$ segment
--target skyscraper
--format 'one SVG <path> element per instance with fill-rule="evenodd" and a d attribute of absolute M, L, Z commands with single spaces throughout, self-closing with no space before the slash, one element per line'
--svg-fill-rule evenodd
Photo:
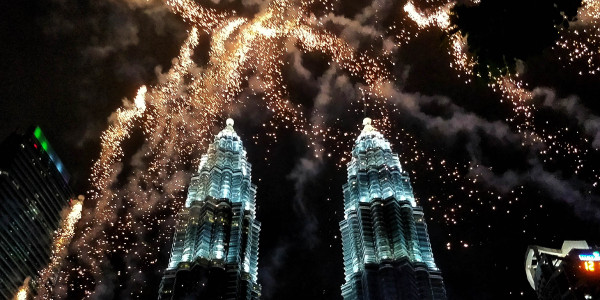
<path fill-rule="evenodd" d="M 161 283 L 159 299 L 258 299 L 260 295 L 260 286 L 257 282 L 258 260 L 258 248 L 260 224 L 255 218 L 255 201 L 256 187 L 251 181 L 251 165 L 247 162 L 246 152 L 239 137 L 233 127 L 234 121 L 228 118 L 225 128 L 217 135 L 205 154 L 201 158 L 198 168 L 191 180 L 185 205 L 178 214 L 170 261 Z"/>
<path fill-rule="evenodd" d="M 28 276 L 35 278 L 39 270 L 46 266 L 49 262 L 53 232 L 58 228 L 61 218 L 61 211 L 68 203 L 72 193 L 68 185 L 69 176 L 60 160 L 53 150 L 40 128 L 36 127 L 28 130 L 23 134 L 14 133 L 5 140 L 0 147 L 0 270 L 0 299 L 11 299 Z"/>
<path fill-rule="evenodd" d="M 529 246 L 526 253 L 525 262 L 525 268 L 527 279 L 531 286 L 535 291 L 539 299 L 600 299 L 600 247 L 590 247 L 586 241 L 564 241 L 561 249 L 554 249 L 538 246 Z"/>
<path fill-rule="evenodd" d="M 370 118 L 366 118 L 363 122 L 364 128 L 355 143 L 352 153 L 352 158 L 348 165 L 348 182 L 343 186 L 344 196 L 344 220 L 340 221 L 343 249 L 345 282 L 342 286 L 342 295 L 345 300 L 414 299 L 447 299 L 441 274 L 434 261 L 422 208 L 416 205 L 408 174 L 402 168 L 397 154 L 392 152 L 389 141 L 379 132 L 372 127 Z"/>

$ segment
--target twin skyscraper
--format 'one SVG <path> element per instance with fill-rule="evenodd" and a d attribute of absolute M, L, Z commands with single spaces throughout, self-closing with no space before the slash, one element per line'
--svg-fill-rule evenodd
<path fill-rule="evenodd" d="M 422 209 L 416 205 L 408 174 L 402 168 L 397 154 L 392 151 L 389 143 L 382 134 L 372 127 L 370 118 L 363 121 L 364 128 L 356 141 L 348 168 L 348 182 L 343 186 L 344 196 L 344 219 L 340 223 L 342 235 L 345 279 L 341 292 L 344 300 L 446 299 L 442 276 L 434 261 Z M 246 152 L 239 137 L 233 127 L 233 120 L 228 119 L 225 128 L 218 134 L 201 159 L 197 170 L 191 180 L 185 205 L 178 214 L 170 261 L 161 283 L 159 299 L 242 299 L 247 300 L 260 298 L 260 286 L 257 281 L 258 265 L 258 248 L 260 224 L 256 219 L 255 203 L 256 187 L 251 181 L 251 165 L 247 162 Z"/>

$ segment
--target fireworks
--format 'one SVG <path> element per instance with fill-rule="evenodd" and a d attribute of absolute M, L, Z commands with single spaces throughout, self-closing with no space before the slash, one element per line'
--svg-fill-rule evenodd
<path fill-rule="evenodd" d="M 334 141 L 337 148 L 331 151 L 348 152 L 354 134 L 325 126 L 324 116 L 316 113 L 307 121 L 302 107 L 289 101 L 287 88 L 283 75 L 286 54 L 297 49 L 304 53 L 317 52 L 327 55 L 331 64 L 362 84 L 359 89 L 365 107 L 372 107 L 381 114 L 374 125 L 386 134 L 391 126 L 388 107 L 389 87 L 394 85 L 386 55 L 372 56 L 357 51 L 345 41 L 326 30 L 324 25 L 308 11 L 308 4 L 284 0 L 274 0 L 253 17 L 238 17 L 235 11 L 223 12 L 203 6 L 191 0 L 169 0 L 165 3 L 191 26 L 177 57 L 168 72 L 160 76 L 157 85 L 140 87 L 133 101 L 128 100 L 111 116 L 110 124 L 101 137 L 102 149 L 89 177 L 92 187 L 89 201 L 96 204 L 94 210 L 82 218 L 82 233 L 73 239 L 77 257 L 61 268 L 65 250 L 81 212 L 81 203 L 74 205 L 56 242 L 52 262 L 42 273 L 43 282 L 48 282 L 49 274 L 60 268 L 56 290 L 49 285 L 44 297 L 62 296 L 68 292 L 81 291 L 86 298 L 103 291 L 102 270 L 111 267 L 111 259 L 119 258 L 128 265 L 118 272 L 131 288 L 130 296 L 141 297 L 145 281 L 131 274 L 132 270 L 155 268 L 157 250 L 148 240 L 148 236 L 164 242 L 170 238 L 170 232 L 164 225 L 167 217 L 178 209 L 173 200 L 186 189 L 187 177 L 183 170 L 197 163 L 199 150 L 210 140 L 211 127 L 237 106 L 244 106 L 249 99 L 260 101 L 273 118 L 264 127 L 288 126 L 307 136 L 316 158 L 326 155 L 324 143 Z M 403 8 L 404 17 L 413 21 L 417 28 L 416 33 L 434 27 L 449 35 L 448 53 L 451 58 L 450 65 L 467 84 L 471 83 L 476 62 L 468 51 L 465 37 L 458 31 L 453 31 L 449 13 L 455 2 L 440 2 L 438 9 L 420 10 L 409 0 Z M 529 144 L 546 143 L 548 135 L 536 133 L 534 118 L 533 93 L 516 74 L 492 79 L 490 85 L 504 101 L 512 103 L 514 115 L 508 121 L 516 124 L 517 130 Z M 414 138 L 403 130 L 397 136 L 398 142 L 410 149 L 405 162 L 424 162 L 428 169 L 444 172 L 444 183 L 455 184 L 465 177 L 464 173 L 484 167 L 477 164 L 452 165 L 444 160 L 434 161 L 418 148 Z M 200 31 L 210 35 L 209 58 L 205 65 L 197 66 L 192 58 L 200 38 Z M 131 159 L 124 157 L 123 143 L 136 134 L 143 134 L 143 141 Z M 443 216 L 448 224 L 456 224 L 460 219 L 456 214 L 465 209 L 459 204 L 447 209 Z M 397 37 L 397 45 L 407 44 L 412 36 L 408 31 L 403 31 Z M 133 165 L 125 180 L 118 181 L 125 164 Z M 482 192 L 467 189 L 467 197 L 479 198 Z M 432 196 L 426 200 L 439 207 L 440 199 Z M 592 13 L 597 5 L 587 1 L 587 12 Z M 474 185 L 479 179 L 477 175 L 471 178 Z M 472 243 L 462 242 L 465 248 Z"/>
<path fill-rule="evenodd" d="M 571 23 L 569 28 L 559 28 L 560 39 L 556 43 L 556 48 L 566 50 L 565 56 L 562 60 L 570 65 L 578 62 L 582 62 L 588 73 L 594 75 L 600 72 L 600 2 L 593 0 L 583 0 L 582 5 L 579 9 L 577 16 L 577 20 Z M 580 70 L 579 74 L 582 75 L 584 72 Z"/>
<path fill-rule="evenodd" d="M 458 77 L 465 77 L 465 83 L 471 82 L 471 78 L 475 64 L 474 60 L 468 53 L 467 49 L 466 38 L 458 31 L 451 33 L 454 28 L 450 21 L 450 11 L 456 3 L 454 2 L 448 2 L 431 12 L 426 13 L 418 10 L 411 0 L 404 5 L 404 10 L 409 18 L 417 25 L 420 30 L 424 30 L 430 27 L 437 27 L 449 35 L 450 45 L 448 52 L 453 59 L 450 63 L 450 67 L 458 71 Z M 399 40 L 405 39 L 402 37 L 398 37 Z"/>
<path fill-rule="evenodd" d="M 430 26 L 436 26 L 444 30 L 445 30 L 451 27 L 449 12 L 455 3 L 450 2 L 431 13 L 427 14 L 418 11 L 411 0 L 404 6 L 404 10 L 408 15 L 408 17 L 414 21 L 421 28 L 426 28 Z"/>
<path fill-rule="evenodd" d="M 27 300 L 29 296 L 29 289 L 30 277 L 27 277 L 24 282 L 22 286 L 21 287 L 20 286 L 18 291 L 13 298 L 13 300 Z"/>
<path fill-rule="evenodd" d="M 539 126 L 540 121 L 535 119 L 540 110 L 539 102 L 535 102 L 534 97 L 540 95 L 529 88 L 527 83 L 521 79 L 521 74 L 508 74 L 501 76 L 489 75 L 489 88 L 498 93 L 501 101 L 511 106 L 513 114 L 506 118 L 506 122 L 512 125 L 521 138 L 521 145 L 537 152 L 537 157 L 529 163 L 551 163 L 560 160 L 571 167 L 570 171 L 575 175 L 586 174 L 582 179 L 593 182 L 594 188 L 600 176 L 594 166 L 584 164 L 591 159 L 590 142 L 587 137 L 573 134 L 581 132 L 581 128 L 564 126 L 551 131 Z M 576 21 L 570 23 L 568 28 L 559 27 L 560 38 L 556 43 L 558 50 L 564 49 L 564 53 L 557 52 L 561 61 L 560 55 L 568 57 L 561 59 L 570 65 L 578 62 L 585 62 L 583 68 L 593 75 L 600 71 L 598 60 L 600 56 L 600 1 L 585 0 L 578 12 Z M 432 1 L 439 3 L 438 8 L 421 11 L 410 1 L 403 7 L 408 17 L 421 31 L 435 26 L 449 37 L 448 53 L 452 59 L 449 66 L 456 70 L 458 77 L 464 79 L 466 84 L 472 83 L 471 78 L 476 75 L 473 70 L 477 62 L 468 51 L 465 37 L 462 33 L 447 22 L 449 12 L 456 2 Z M 446 170 L 448 178 L 454 178 L 454 185 L 463 181 L 461 189 L 469 190 L 468 197 L 477 198 L 479 203 L 483 204 L 480 199 L 483 193 L 476 186 L 477 181 L 490 174 L 492 170 L 471 161 L 467 171 L 473 184 L 465 184 L 463 180 L 459 180 L 460 175 L 468 166 L 454 166 L 444 165 L 441 171 Z M 452 205 L 442 209 L 446 212 L 443 216 L 448 224 L 457 224 L 457 213 L 465 209 L 459 205 Z M 514 199 L 506 201 L 508 205 L 518 202 L 517 194 L 522 193 L 523 187 L 518 186 L 507 194 Z M 574 117 L 585 132 L 590 125 L 583 125 L 578 115 Z M 427 200 L 436 204 L 442 204 L 435 195 Z M 398 45 L 405 44 L 406 36 L 398 36 Z M 495 197 L 494 191 L 488 191 L 491 197 Z M 471 1 L 471 5 L 477 5 L 479 1 Z M 491 209 L 496 210 L 497 205 L 493 205 Z M 545 103 L 546 108 L 552 105 Z M 433 166 L 436 162 L 428 162 Z M 506 209 L 507 215 L 511 209 Z M 545 121 L 546 125 L 551 121 Z M 499 200 L 504 198 L 498 196 Z"/>
<path fill-rule="evenodd" d="M 134 106 L 128 105 L 118 109 L 116 113 L 116 117 L 113 123 L 104 133 L 101 138 L 103 146 L 100 155 L 100 159 L 96 161 L 95 165 L 92 169 L 92 177 L 95 188 L 99 191 L 107 190 L 108 186 L 111 181 L 110 176 L 111 173 L 109 169 L 111 165 L 118 161 L 123 154 L 121 144 L 129 136 L 131 127 L 133 126 L 133 122 L 144 112 L 145 108 L 143 101 L 147 89 L 144 85 L 139 89 Z"/>
<path fill-rule="evenodd" d="M 56 279 L 53 278 L 59 269 L 67 253 L 66 248 L 69 244 L 75 233 L 75 227 L 78 221 L 80 220 L 83 207 L 83 196 L 80 196 L 79 200 L 71 200 L 71 207 L 54 237 L 51 255 L 49 264 L 39 272 L 39 287 L 37 299 L 51 299 L 51 293 L 52 283 L 50 283 Z"/>
<path fill-rule="evenodd" d="M 72 241 L 78 250 L 77 261 L 61 268 L 56 289 L 48 289 L 56 296 L 74 288 L 67 283 L 76 279 L 85 298 L 93 295 L 102 283 L 101 270 L 108 262 L 110 255 L 132 256 L 143 263 L 136 268 L 147 268 L 156 262 L 155 252 L 143 238 L 144 233 L 159 231 L 159 238 L 169 239 L 168 231 L 160 227 L 165 217 L 156 219 L 157 211 L 177 211 L 175 207 L 163 196 L 168 189 L 168 195 L 174 195 L 186 189 L 186 178 L 178 175 L 181 170 L 195 161 L 198 147 L 209 140 L 211 125 L 224 115 L 231 104 L 243 100 L 238 98 L 245 82 L 256 82 L 251 88 L 262 95 L 262 99 L 276 121 L 282 124 L 291 124 L 294 129 L 311 137 L 312 145 L 330 137 L 329 130 L 307 126 L 301 109 L 287 100 L 287 88 L 282 77 L 283 59 L 290 45 L 295 45 L 305 52 L 318 51 L 330 56 L 332 61 L 352 76 L 363 80 L 366 84 L 364 91 L 366 97 L 383 97 L 382 87 L 390 80 L 390 75 L 378 58 L 369 57 L 356 51 L 344 41 L 322 29 L 316 27 L 305 6 L 282 0 L 273 1 L 265 10 L 250 19 L 235 17 L 235 12 L 223 13 L 203 7 L 191 1 L 167 1 L 168 6 L 193 26 L 173 65 L 156 86 L 142 86 L 133 101 L 126 100 L 111 118 L 109 127 L 101 136 L 102 147 L 99 159 L 95 162 L 90 179 L 93 189 L 90 193 L 90 201 L 97 203 L 93 213 L 83 218 L 83 233 Z M 118 175 L 121 171 L 124 158 L 123 143 L 137 131 L 143 131 L 145 142 L 141 152 L 145 167 L 132 174 L 126 187 L 115 186 Z M 196 67 L 191 58 L 198 42 L 200 30 L 211 35 L 210 59 L 201 72 L 192 72 Z M 140 297 L 144 283 L 131 277 L 131 285 L 140 288 L 131 294 Z M 315 148 L 318 154 L 324 150 Z"/>

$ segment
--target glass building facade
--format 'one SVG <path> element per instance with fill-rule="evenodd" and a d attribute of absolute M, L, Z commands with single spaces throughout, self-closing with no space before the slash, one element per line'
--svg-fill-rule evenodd
<path fill-rule="evenodd" d="M 247 162 L 246 152 L 239 137 L 233 129 L 233 120 L 228 119 L 225 128 L 217 135 L 205 154 L 201 158 L 198 168 L 191 180 L 185 205 L 177 216 L 177 223 L 174 235 L 170 260 L 161 282 L 159 299 L 258 299 L 260 295 L 260 286 L 257 282 L 258 262 L 258 248 L 260 224 L 255 218 L 255 201 L 256 187 L 251 181 L 251 165 Z"/>
<path fill-rule="evenodd" d="M 402 168 L 398 155 L 391 150 L 390 144 L 383 135 L 371 126 L 371 120 L 367 118 L 363 122 L 364 128 L 355 143 L 352 153 L 352 158 L 347 167 L 348 177 L 347 183 L 343 186 L 344 198 L 344 219 L 340 223 L 343 247 L 345 283 L 341 287 L 344 300 L 413 299 L 447 299 L 441 273 L 435 264 L 422 208 L 416 205 L 408 174 Z"/>
<path fill-rule="evenodd" d="M 72 192 L 68 185 L 69 176 L 60 160 L 53 150 L 40 128 L 36 127 L 29 130 L 22 134 L 15 133 L 8 137 L 0 146 L 0 269 L 0 299 L 12 299 L 18 289 L 23 283 L 26 277 L 36 278 L 38 271 L 48 264 L 52 245 L 52 237 L 61 220 L 61 211 L 67 204 L 72 196 Z"/>

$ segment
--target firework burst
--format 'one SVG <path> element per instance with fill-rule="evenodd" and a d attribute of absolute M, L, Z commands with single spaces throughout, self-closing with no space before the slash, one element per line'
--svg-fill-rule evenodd
<path fill-rule="evenodd" d="M 324 143 L 331 141 L 337 144 L 339 153 L 348 153 L 353 134 L 325 126 L 323 114 L 315 113 L 308 121 L 301 106 L 290 102 L 283 74 L 286 54 L 297 48 L 304 53 L 322 53 L 330 59 L 330 63 L 361 83 L 360 98 L 381 113 L 374 125 L 385 133 L 390 132 L 391 124 L 388 113 L 396 111 L 387 104 L 394 83 L 386 56 L 371 56 L 358 51 L 345 41 L 325 29 L 325 25 L 309 11 L 311 1 L 299 2 L 274 0 L 253 17 L 240 17 L 234 11 L 224 12 L 202 6 L 191 0 L 167 0 L 166 4 L 189 24 L 190 29 L 177 57 L 168 72 L 160 77 L 158 84 L 141 87 L 133 101 L 127 101 L 112 115 L 109 127 L 102 135 L 102 151 L 92 170 L 90 200 L 96 207 L 82 218 L 81 233 L 75 236 L 72 243 L 78 252 L 60 268 L 57 285 L 49 290 L 57 299 L 79 291 L 85 297 L 102 294 L 110 283 L 103 282 L 102 271 L 112 269 L 116 256 L 126 263 L 126 268 L 117 271 L 120 280 L 128 282 L 127 297 L 143 297 L 144 279 L 135 272 L 156 267 L 158 249 L 149 242 L 149 236 L 165 243 L 171 237 L 166 221 L 178 208 L 174 199 L 186 189 L 187 177 L 184 170 L 196 164 L 200 150 L 210 141 L 210 133 L 219 120 L 229 113 L 234 105 L 245 105 L 244 101 L 257 100 L 273 115 L 268 127 L 288 126 L 307 137 L 316 157 L 327 155 Z M 450 65 L 467 84 L 472 83 L 476 61 L 468 51 L 465 38 L 460 32 L 453 30 L 449 14 L 455 2 L 439 1 L 439 7 L 429 10 L 420 10 L 411 0 L 403 8 L 403 18 L 413 21 L 417 28 L 414 32 L 403 30 L 396 36 L 397 46 L 405 45 L 420 32 L 434 27 L 449 35 L 448 53 L 452 59 Z M 490 87 L 499 93 L 502 99 L 512 104 L 515 116 L 508 119 L 529 144 L 547 141 L 547 135 L 539 134 L 534 125 L 533 93 L 519 77 L 507 76 L 492 79 Z M 478 165 L 455 166 L 426 156 L 409 133 L 404 132 L 397 137 L 411 155 L 403 158 L 409 162 L 424 161 L 431 170 L 442 170 L 450 185 L 464 179 L 464 170 L 477 169 Z M 192 58 L 202 33 L 210 36 L 209 60 L 205 65 L 197 66 Z M 128 163 L 122 144 L 136 134 L 143 134 L 143 143 Z M 459 205 L 446 209 L 445 220 L 450 224 L 455 224 L 461 219 L 457 215 L 463 208 Z M 137 164 L 125 180 L 118 180 L 126 163 Z M 434 205 L 443 204 L 434 196 L 426 199 Z M 479 191 L 469 191 L 468 197 L 478 197 Z M 247 89 L 254 97 L 241 97 Z M 324 6 L 329 7 L 330 3 L 323 1 Z"/>
<path fill-rule="evenodd" d="M 78 250 L 76 256 L 60 270 L 56 287 L 49 289 L 54 296 L 61 297 L 81 290 L 81 296 L 88 297 L 102 292 L 102 270 L 110 266 L 110 257 L 117 255 L 142 261 L 142 265 L 135 265 L 136 269 L 151 267 L 156 261 L 156 250 L 145 241 L 144 234 L 159 231 L 158 239 L 169 239 L 168 229 L 159 229 L 168 217 L 157 217 L 157 211 L 170 211 L 169 216 L 178 209 L 164 195 L 175 195 L 185 190 L 186 179 L 180 172 L 197 160 L 198 149 L 207 143 L 213 124 L 226 113 L 229 106 L 242 100 L 238 99 L 245 83 L 252 82 L 251 89 L 260 96 L 275 119 L 272 124 L 289 124 L 297 131 L 310 137 L 313 145 L 331 138 L 331 132 L 323 128 L 308 126 L 301 109 L 287 100 L 287 88 L 282 77 L 283 59 L 291 45 L 295 45 L 305 52 L 320 52 L 329 56 L 334 64 L 365 83 L 364 94 L 368 97 L 385 97 L 382 89 L 390 80 L 390 75 L 380 60 L 357 52 L 345 42 L 319 27 L 308 13 L 306 4 L 297 5 L 285 0 L 271 2 L 266 9 L 250 19 L 235 17 L 235 13 L 222 13 L 201 6 L 191 1 L 167 1 L 167 5 L 192 26 L 176 60 L 171 68 L 155 86 L 142 86 L 133 101 L 127 101 L 113 114 L 109 127 L 102 135 L 102 150 L 92 169 L 90 202 L 96 203 L 94 210 L 83 218 L 82 233 L 72 241 Z M 118 186 L 118 177 L 124 163 L 123 143 L 136 132 L 142 132 L 145 141 L 139 153 L 145 167 L 132 173 L 126 186 Z M 191 57 L 198 43 L 200 30 L 211 35 L 210 59 L 200 72 L 192 72 L 196 66 Z M 141 297 L 144 282 L 124 270 L 131 286 L 138 287 L 129 294 Z M 324 150 L 319 148 L 316 155 Z"/>
<path fill-rule="evenodd" d="M 590 75 L 597 75 L 600 71 L 600 2 L 593 0 L 584 0 L 577 14 L 577 20 L 570 23 L 569 28 L 559 27 L 560 38 L 556 43 L 555 50 L 563 49 L 561 60 L 565 61 L 567 65 L 572 65 L 579 62 L 583 62 L 583 64 L 579 63 Z M 580 71 L 578 75 L 583 75 L 586 71 Z"/>

